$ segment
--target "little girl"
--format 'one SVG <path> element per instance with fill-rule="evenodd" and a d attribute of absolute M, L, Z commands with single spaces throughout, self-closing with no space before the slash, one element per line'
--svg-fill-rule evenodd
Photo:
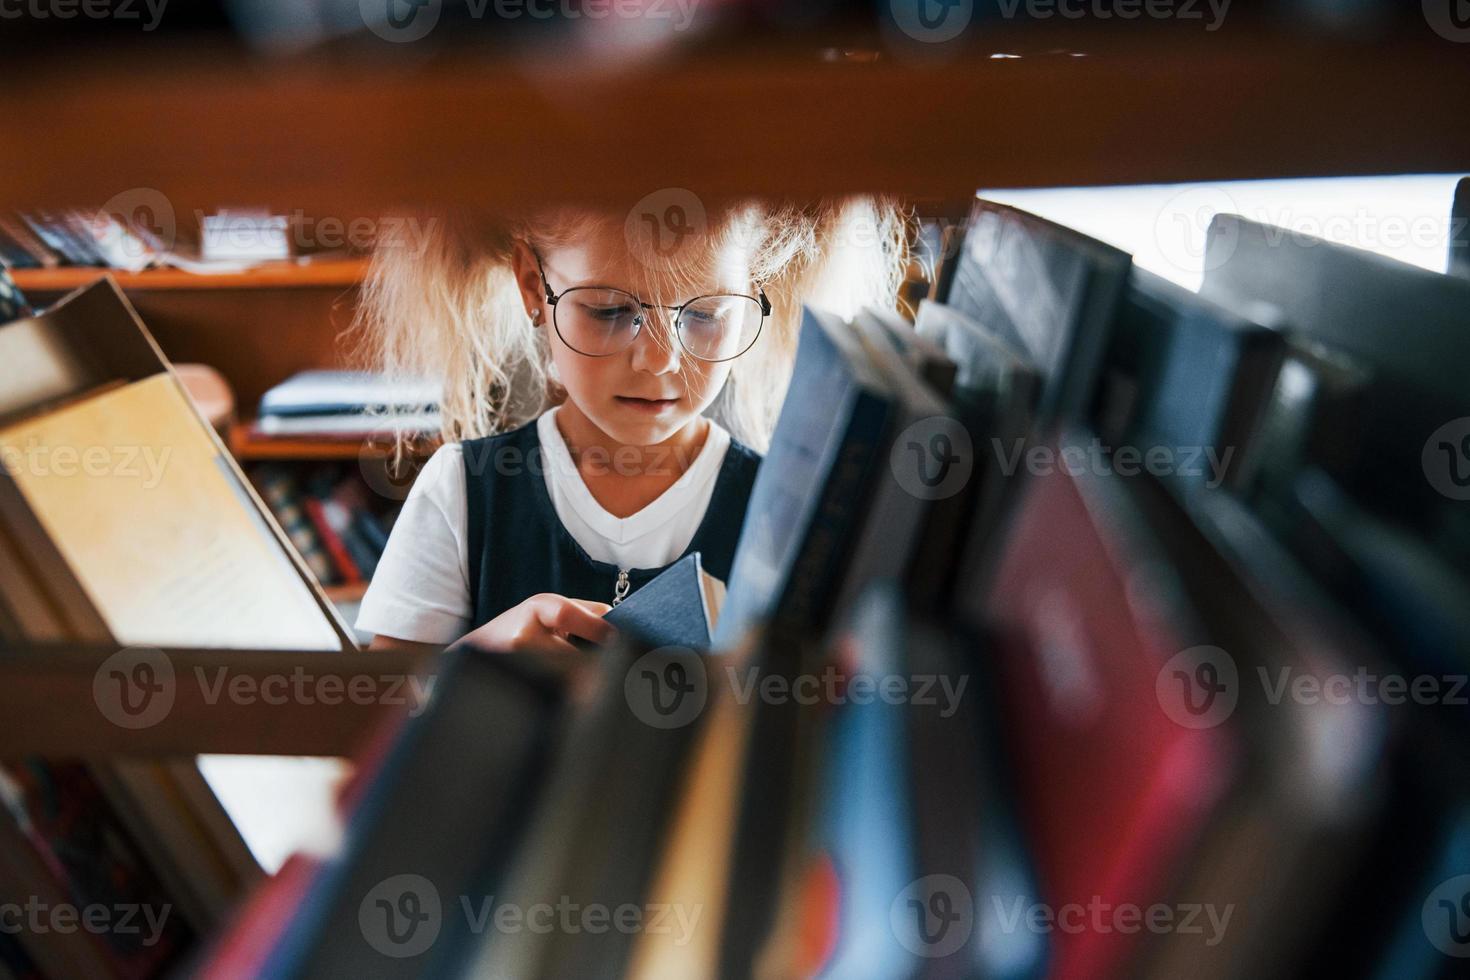
<path fill-rule="evenodd" d="M 904 256 L 904 222 L 890 205 L 863 200 L 807 209 L 741 205 L 710 216 L 707 226 L 663 249 L 614 217 L 562 209 L 497 233 L 439 219 L 420 249 L 378 248 L 365 288 L 358 323 L 373 360 L 388 373 L 443 378 L 444 445 L 426 462 L 405 503 L 360 609 L 357 627 L 377 636 L 373 645 L 446 645 L 469 634 L 478 644 L 502 650 L 569 651 L 571 637 L 605 643 L 613 630 L 600 616 L 670 564 L 696 550 L 709 574 L 727 580 L 754 477 L 789 378 L 802 302 L 810 301 L 842 313 L 894 303 Z"/>

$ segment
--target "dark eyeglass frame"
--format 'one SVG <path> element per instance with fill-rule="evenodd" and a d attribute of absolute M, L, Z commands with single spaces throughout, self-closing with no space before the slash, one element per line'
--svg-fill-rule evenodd
<path fill-rule="evenodd" d="M 763 331 L 765 321 L 771 315 L 772 305 L 762 287 L 757 286 L 757 296 L 735 293 L 716 293 L 697 296 L 677 306 L 671 306 L 647 303 L 629 291 L 620 287 L 600 285 L 574 286 L 556 293 L 549 284 L 540 255 L 533 250 L 546 298 L 553 311 L 551 319 L 558 336 L 567 347 L 582 356 L 605 357 L 621 353 L 633 344 L 641 332 L 645 320 L 641 319 L 627 343 L 616 350 L 601 354 L 592 354 L 574 347 L 561 333 L 556 320 L 556 307 L 562 297 L 573 291 L 602 289 L 622 293 L 634 299 L 643 310 L 665 310 L 674 312 L 675 333 L 681 348 L 691 357 L 707 363 L 722 363 L 736 359 L 753 348 Z M 683 310 L 701 300 L 717 297 L 739 297 L 757 303 L 761 311 L 761 320 L 755 335 L 744 349 L 727 358 L 707 358 L 694 353 L 685 343 L 679 326 Z"/>

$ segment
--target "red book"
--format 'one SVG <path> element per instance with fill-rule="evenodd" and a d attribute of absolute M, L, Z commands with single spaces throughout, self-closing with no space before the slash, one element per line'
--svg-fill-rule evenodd
<path fill-rule="evenodd" d="M 289 859 L 279 872 L 256 890 L 240 911 L 233 924 L 212 949 L 202 965 L 194 975 L 202 980 L 242 980 L 259 977 L 300 906 L 322 862 L 318 859 L 298 854 Z"/>
<path fill-rule="evenodd" d="M 304 495 L 303 505 L 345 583 L 360 583 L 365 581 L 361 571 L 353 560 L 341 536 L 328 519 L 323 502 L 309 495 Z"/>
<path fill-rule="evenodd" d="M 1051 932 L 1051 978 L 1088 978 L 1123 974 L 1140 935 L 1090 927 L 1093 904 L 1109 910 L 1128 904 L 1146 908 L 1162 900 L 1229 786 L 1236 745 L 1226 728 L 1190 728 L 1175 722 L 1162 707 L 1157 691 L 1160 675 L 1172 657 L 1193 645 L 1190 616 L 1178 604 L 1170 570 L 1114 475 L 1069 475 L 1061 466 L 1029 478 L 998 568 L 988 608 L 998 624 L 1002 695 L 1010 707 L 1004 723 L 1043 900 L 1062 925 Z M 1080 915 L 1087 927 L 1072 928 Z"/>

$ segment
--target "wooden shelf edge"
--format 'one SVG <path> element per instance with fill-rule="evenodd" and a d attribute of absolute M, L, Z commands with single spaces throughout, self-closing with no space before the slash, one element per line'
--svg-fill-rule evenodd
<path fill-rule="evenodd" d="M 323 594 L 333 603 L 347 603 L 359 601 L 363 598 L 367 590 L 368 583 L 364 582 L 336 585 L 322 586 Z"/>
<path fill-rule="evenodd" d="M 368 458 L 382 459 L 392 454 L 394 447 L 391 442 L 378 440 L 264 436 L 257 432 L 252 422 L 239 422 L 230 428 L 228 442 L 231 453 L 242 462 L 295 461 L 347 461 Z M 437 438 L 412 443 L 408 451 L 414 458 L 427 458 L 441 444 Z"/>
<path fill-rule="evenodd" d="M 236 754 L 354 756 L 377 730 L 418 712 L 437 664 L 436 655 L 407 650 L 339 652 L 184 650 L 153 651 L 160 677 L 172 676 L 166 709 L 157 717 L 130 718 L 107 703 L 105 667 L 116 650 L 61 647 L 7 649 L 0 657 L 0 715 L 8 720 L 0 734 L 0 757 L 10 758 L 33 754 L 54 758 L 181 757 L 204 753 Z M 234 688 L 218 687 L 222 679 Z"/>
<path fill-rule="evenodd" d="M 361 282 L 367 270 L 367 258 L 300 263 L 270 263 L 243 272 L 212 274 L 198 274 L 172 268 L 155 268 L 136 273 L 104 268 L 65 266 L 46 269 L 11 269 L 11 276 L 22 291 L 32 293 L 67 292 L 109 275 L 126 291 L 168 290 L 269 289 L 310 288 L 349 288 Z"/>
<path fill-rule="evenodd" d="M 1460 48 L 1427 30 L 1372 45 L 1232 28 L 1221 32 L 986 31 L 975 53 L 947 61 L 888 52 L 872 63 L 828 63 L 806 45 L 774 45 L 753 62 L 748 47 L 732 46 L 689 63 L 672 59 L 617 74 L 574 73 L 563 64 L 492 61 L 466 53 L 397 62 L 285 61 L 266 73 L 208 52 L 145 53 L 66 61 L 36 71 L 7 100 L 7 120 L 16 132 L 48 132 L 48 139 L 0 149 L 6 172 L 0 203 L 26 207 L 82 205 L 134 188 L 156 188 L 178 212 L 219 206 L 220 193 L 333 221 L 419 205 L 495 212 L 569 203 L 599 204 L 621 211 L 661 189 L 686 188 L 707 204 L 750 195 L 805 199 L 874 191 L 952 203 L 967 201 L 976 189 L 1453 171 L 1470 156 L 1470 127 L 1449 125 L 1444 99 L 1470 85 L 1470 62 Z M 598 155 L 598 177 L 590 181 L 584 162 L 604 146 L 607 132 L 652 132 L 671 120 L 683 127 L 680 154 Z M 1013 39 L 1064 51 L 991 61 L 982 50 L 1005 51 Z M 249 140 L 200 139 L 220 129 L 222 116 Z M 599 91 L 595 111 L 584 100 L 590 81 Z"/>

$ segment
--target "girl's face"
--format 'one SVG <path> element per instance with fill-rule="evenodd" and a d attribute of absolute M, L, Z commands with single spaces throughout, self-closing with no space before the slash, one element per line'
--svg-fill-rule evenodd
<path fill-rule="evenodd" d="M 681 346 L 675 332 L 673 310 L 655 309 L 643 311 L 646 319 L 633 342 L 623 350 L 604 356 L 588 356 L 567 346 L 553 325 L 553 309 L 547 301 L 535 257 L 524 243 L 516 245 L 515 274 L 528 312 L 540 311 L 540 328 L 546 330 L 553 361 L 570 401 L 609 438 L 624 445 L 653 446 L 669 439 L 702 414 L 726 384 L 733 361 L 711 362 L 692 358 Z M 723 293 L 752 294 L 747 263 L 737 248 L 708 258 L 696 269 L 681 270 L 676 288 L 636 258 L 618 228 L 590 235 L 570 246 L 543 250 L 541 257 L 547 281 L 555 294 L 577 287 L 603 286 L 621 289 L 652 305 L 675 307 L 699 295 Z"/>

